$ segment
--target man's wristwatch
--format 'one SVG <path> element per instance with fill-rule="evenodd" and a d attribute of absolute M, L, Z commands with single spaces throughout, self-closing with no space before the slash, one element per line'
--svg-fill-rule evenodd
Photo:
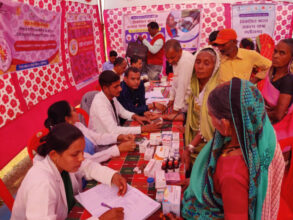
<path fill-rule="evenodd" d="M 194 152 L 195 148 L 196 147 L 191 144 L 188 145 L 188 149 L 192 154 Z"/>

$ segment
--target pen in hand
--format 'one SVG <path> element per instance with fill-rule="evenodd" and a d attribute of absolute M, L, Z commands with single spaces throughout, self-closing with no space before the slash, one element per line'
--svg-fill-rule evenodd
<path fill-rule="evenodd" d="M 102 202 L 101 205 L 102 206 L 107 208 L 112 209 L 112 207 L 108 205 L 107 204 Z"/>

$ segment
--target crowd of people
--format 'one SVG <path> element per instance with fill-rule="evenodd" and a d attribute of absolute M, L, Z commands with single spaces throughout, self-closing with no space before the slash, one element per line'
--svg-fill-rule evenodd
<path fill-rule="evenodd" d="M 278 141 L 293 135 L 293 76 L 291 70 L 293 55 L 293 39 L 283 39 L 275 45 L 271 37 L 265 33 L 257 37 L 256 46 L 251 39 L 243 39 L 238 47 L 237 34 L 232 28 L 212 32 L 209 38 L 209 45 L 197 50 L 195 55 L 183 49 L 177 40 L 171 39 L 166 42 L 156 22 L 150 22 L 147 27 L 152 40 L 149 42 L 141 36 L 137 38 L 148 48 L 147 61 L 137 56 L 130 57 L 130 67 L 127 60 L 112 50 L 109 54 L 109 61 L 103 64 L 103 71 L 99 76 L 100 91 L 94 97 L 89 112 L 89 123 L 88 127 L 79 122 L 75 108 L 65 100 L 54 103 L 48 108 L 48 117 L 43 124 L 51 131 L 42 140 L 31 168 L 19 188 L 12 212 L 12 219 L 65 219 L 75 203 L 74 195 L 82 190 L 82 178 L 93 179 L 103 183 L 119 187 L 118 195 L 125 195 L 127 188 L 126 181 L 118 172 L 98 164 L 114 157 L 119 157 L 121 152 L 133 151 L 135 147 L 135 134 L 160 131 L 161 123 L 151 121 L 162 116 L 163 120 L 181 120 L 185 125 L 185 145 L 181 160 L 185 165 L 187 179 L 181 184 L 184 191 L 181 215 L 185 219 L 277 219 L 280 199 L 281 186 L 284 174 L 285 164 Z M 174 75 L 170 91 L 170 98 L 167 106 L 157 102 L 146 104 L 145 87 L 142 75 L 147 75 L 149 80 L 159 80 L 162 73 L 164 56 L 172 67 Z M 113 208 L 102 215 L 98 219 L 123 219 L 123 208 Z M 123 126 L 126 120 L 138 121 L 138 126 L 130 127 Z M 167 108 L 172 108 L 171 113 L 165 114 Z"/>

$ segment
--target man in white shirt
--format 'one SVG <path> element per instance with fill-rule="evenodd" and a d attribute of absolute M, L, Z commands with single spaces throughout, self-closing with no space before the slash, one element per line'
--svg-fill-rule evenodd
<path fill-rule="evenodd" d="M 117 57 L 114 62 L 114 68 L 111 70 L 115 73 L 120 76 L 120 81 L 123 81 L 123 76 L 125 71 L 127 67 L 127 63 L 125 59 L 121 57 Z"/>
<path fill-rule="evenodd" d="M 159 32 L 159 26 L 157 22 L 151 22 L 146 26 L 148 27 L 148 31 L 150 35 L 152 38 L 150 42 L 149 42 L 141 36 L 138 37 L 138 41 L 139 40 L 148 48 L 147 61 L 147 70 L 148 76 L 150 80 L 159 80 L 159 76 L 162 70 L 163 64 L 164 50 L 163 46 L 164 46 L 165 39 L 162 33 Z"/>
<path fill-rule="evenodd" d="M 159 131 L 160 125 L 155 123 L 144 125 L 144 122 L 149 122 L 149 120 L 145 117 L 137 115 L 135 113 L 125 110 L 123 106 L 119 102 L 116 98 L 120 95 L 121 89 L 119 76 L 112 71 L 103 71 L 99 77 L 99 81 L 102 91 L 95 96 L 92 103 L 90 110 L 89 128 L 97 132 L 102 133 L 125 134 L 139 134 L 143 132 L 154 132 Z M 140 123 L 143 126 L 131 127 L 121 127 L 119 117 L 130 120 L 132 119 Z"/>
<path fill-rule="evenodd" d="M 194 66 L 195 58 L 190 52 L 182 50 L 180 43 L 176 39 L 171 39 L 166 42 L 165 47 L 165 52 L 166 58 L 173 68 L 174 77 L 170 93 L 170 100 L 168 105 L 173 107 L 173 112 L 187 112 L 187 104 L 186 99 L 188 95 L 188 88 L 190 84 L 191 79 Z"/>

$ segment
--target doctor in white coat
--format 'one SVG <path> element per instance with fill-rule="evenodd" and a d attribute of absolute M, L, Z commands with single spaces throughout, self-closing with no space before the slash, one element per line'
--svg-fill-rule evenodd
<path fill-rule="evenodd" d="M 22 183 L 17 193 L 12 212 L 11 220 L 58 220 L 65 219 L 75 203 L 74 195 L 81 191 L 81 178 L 94 179 L 105 184 L 109 185 L 113 184 L 119 187 L 118 194 L 123 196 L 126 192 L 127 188 L 126 180 L 122 176 L 112 169 L 103 166 L 90 160 L 84 159 L 83 152 L 85 144 L 83 135 L 79 129 L 74 126 L 67 123 L 62 123 L 54 127 L 46 137 L 43 144 L 38 148 L 38 158 L 45 157 L 40 160 L 35 160 L 33 167 L 29 170 Z M 100 220 L 107 219 L 119 220 L 124 218 L 123 208 L 113 208 L 99 217 L 92 217 L 89 219 L 98 219 Z"/>

